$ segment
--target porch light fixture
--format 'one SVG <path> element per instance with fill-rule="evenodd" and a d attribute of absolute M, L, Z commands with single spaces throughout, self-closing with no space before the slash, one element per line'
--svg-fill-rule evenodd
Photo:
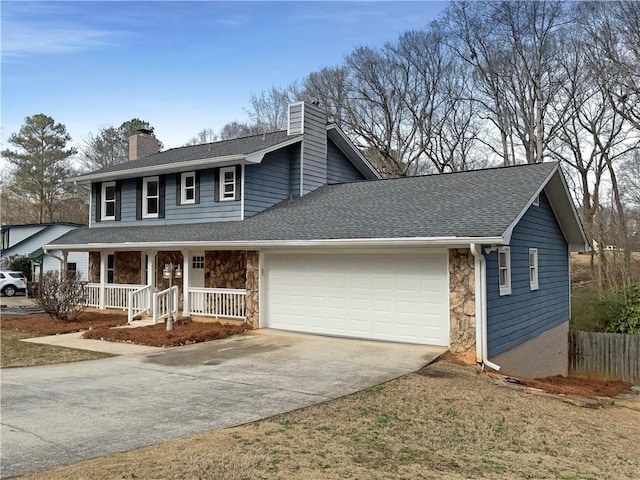
<path fill-rule="evenodd" d="M 170 264 L 165 264 L 163 271 L 163 278 L 166 279 L 172 280 L 173 278 L 178 279 L 182 279 L 182 269 L 179 264 L 175 265 L 172 263 L 168 263 Z"/>
<path fill-rule="evenodd" d="M 178 264 L 174 265 L 173 263 L 169 263 L 164 265 L 163 272 L 163 279 L 169 279 L 169 288 L 171 289 L 173 285 L 173 279 L 182 279 L 182 267 Z M 170 291 L 169 298 L 169 315 L 167 319 L 166 328 L 167 331 L 173 331 L 173 295 Z"/>

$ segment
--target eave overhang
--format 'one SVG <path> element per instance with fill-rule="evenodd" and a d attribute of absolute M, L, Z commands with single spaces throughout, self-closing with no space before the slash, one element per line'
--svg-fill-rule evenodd
<path fill-rule="evenodd" d="M 513 230 L 536 199 L 540 193 L 544 191 L 550 203 L 564 237 L 571 252 L 584 252 L 589 251 L 590 247 L 576 209 L 570 195 L 569 190 L 559 165 L 556 165 L 525 206 L 502 235 L 506 245 L 510 243 Z"/>
<path fill-rule="evenodd" d="M 244 240 L 232 241 L 176 241 L 154 242 L 91 243 L 81 244 L 51 244 L 45 246 L 45 251 L 55 250 L 74 251 L 107 250 L 158 250 L 192 248 L 201 248 L 226 250 L 241 249 L 252 249 L 257 250 L 272 249 L 299 248 L 309 247 L 313 248 L 332 247 L 386 247 L 417 246 L 464 247 L 473 243 L 482 244 L 504 244 L 504 237 L 494 236 L 496 237 L 415 237 L 393 238 L 360 238 L 338 239 L 290 240 L 260 240 L 248 241 Z"/>

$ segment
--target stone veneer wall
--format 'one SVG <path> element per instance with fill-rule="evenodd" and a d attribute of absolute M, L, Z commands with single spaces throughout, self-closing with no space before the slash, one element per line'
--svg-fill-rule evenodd
<path fill-rule="evenodd" d="M 249 323 L 255 328 L 259 328 L 259 252 L 255 251 L 246 251 L 246 288 L 247 292 L 246 297 L 246 312 L 247 322 Z"/>
<path fill-rule="evenodd" d="M 163 271 L 165 264 L 173 263 L 175 266 L 180 265 L 181 269 L 183 265 L 183 256 L 181 252 L 177 251 L 160 251 L 157 255 L 156 287 L 160 290 L 163 290 L 169 288 L 170 280 L 163 278 Z M 182 278 L 178 279 L 174 278 L 172 284 L 179 287 L 180 297 L 180 302 L 182 301 L 183 289 L 183 282 Z"/>
<path fill-rule="evenodd" d="M 241 251 L 205 251 L 205 288 L 221 288 L 244 289 L 246 286 L 246 278 L 247 252 Z"/>
<path fill-rule="evenodd" d="M 88 259 L 88 281 L 91 283 L 100 283 L 100 252 L 90 251 Z"/>
<path fill-rule="evenodd" d="M 466 361 L 475 362 L 475 346 L 476 342 L 475 333 L 476 324 L 475 309 L 475 286 L 474 257 L 469 249 L 449 249 L 449 256 L 450 320 L 449 346 L 450 352 Z"/>
<path fill-rule="evenodd" d="M 118 284 L 141 284 L 141 267 L 142 269 L 141 255 L 140 251 L 131 251 L 127 252 L 115 252 L 114 257 L 114 282 Z"/>

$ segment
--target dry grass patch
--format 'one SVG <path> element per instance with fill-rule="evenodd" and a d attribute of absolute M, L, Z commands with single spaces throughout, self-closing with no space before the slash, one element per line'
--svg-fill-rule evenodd
<path fill-rule="evenodd" d="M 0 329 L 0 367 L 4 368 L 13 367 L 20 367 L 62 363 L 97 359 L 109 357 L 112 355 L 102 353 L 45 345 L 29 343 L 21 341 L 22 339 L 34 336 L 13 330 L 5 329 Z"/>
<path fill-rule="evenodd" d="M 217 322 L 213 323 L 195 322 L 189 319 L 180 319 L 174 323 L 173 330 L 168 332 L 164 323 L 141 327 L 122 329 L 104 328 L 95 328 L 83 334 L 83 338 L 131 343 L 142 345 L 161 347 L 179 346 L 219 339 L 221 339 L 250 330 L 251 326 L 245 323 L 229 323 Z"/>
<path fill-rule="evenodd" d="M 622 408 L 584 409 L 549 398 L 498 387 L 490 377 L 477 374 L 474 369 L 446 362 L 440 362 L 411 375 L 338 400 L 281 415 L 259 422 L 45 471 L 19 478 L 36 480 L 161 478 L 166 479 L 275 479 L 294 478 L 317 479 L 442 479 L 484 478 L 489 479 L 637 479 L 640 468 L 640 413 Z"/>

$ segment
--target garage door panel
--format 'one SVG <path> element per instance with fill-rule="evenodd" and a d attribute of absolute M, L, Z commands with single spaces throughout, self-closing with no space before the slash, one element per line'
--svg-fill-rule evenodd
<path fill-rule="evenodd" d="M 384 340 L 441 345 L 448 345 L 448 305 L 447 260 L 445 255 L 359 254 L 352 255 L 332 254 L 267 254 L 264 261 L 266 276 L 263 283 L 266 293 L 266 326 L 280 329 Z"/>

